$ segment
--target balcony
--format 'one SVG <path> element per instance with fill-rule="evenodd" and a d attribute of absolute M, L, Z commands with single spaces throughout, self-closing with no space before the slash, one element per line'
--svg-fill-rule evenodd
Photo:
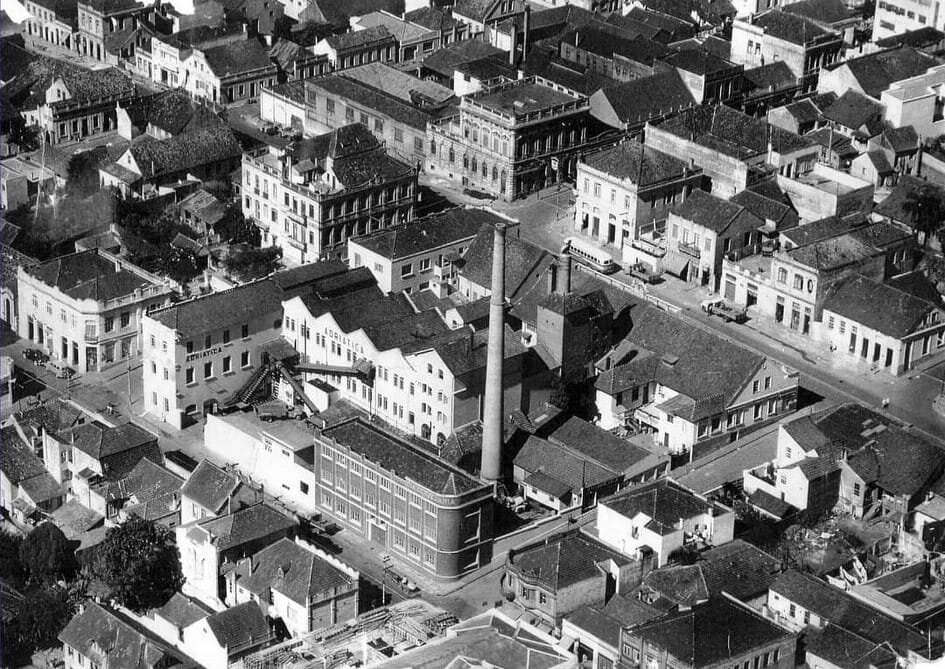
<path fill-rule="evenodd" d="M 660 425 L 660 417 L 655 413 L 651 411 L 646 407 L 640 407 L 634 411 L 633 417 L 640 423 L 656 428 Z"/>
<path fill-rule="evenodd" d="M 307 246 L 305 242 L 298 240 L 293 237 L 289 237 L 285 239 L 289 244 L 291 246 L 299 250 L 304 252 L 306 250 Z"/>
<path fill-rule="evenodd" d="M 696 244 L 680 241 L 679 240 L 678 247 L 679 251 L 693 258 L 698 259 L 701 257 L 701 252 Z"/>
<path fill-rule="evenodd" d="M 95 345 L 99 343 L 99 337 L 97 332 L 89 332 L 87 331 L 84 335 L 84 342 L 87 344 Z"/>
<path fill-rule="evenodd" d="M 651 236 L 643 236 L 630 242 L 632 247 L 647 254 L 656 258 L 662 258 L 666 253 L 664 238 L 655 235 Z"/>
<path fill-rule="evenodd" d="M 446 263 L 442 265 L 438 264 L 433 264 L 433 278 L 439 281 L 446 281 L 452 279 L 455 275 L 452 263 Z"/>

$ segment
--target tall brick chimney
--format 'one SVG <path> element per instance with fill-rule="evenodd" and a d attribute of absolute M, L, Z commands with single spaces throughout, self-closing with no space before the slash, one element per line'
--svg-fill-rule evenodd
<path fill-rule="evenodd" d="M 504 323 L 504 286 L 506 225 L 500 222 L 495 225 L 493 249 L 492 279 L 490 305 L 488 345 L 483 418 L 483 431 L 480 476 L 486 481 L 491 482 L 498 481 L 501 477 L 504 414 L 503 399 Z"/>

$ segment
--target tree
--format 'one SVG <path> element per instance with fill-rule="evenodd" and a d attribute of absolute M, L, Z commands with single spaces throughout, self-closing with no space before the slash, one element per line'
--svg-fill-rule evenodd
<path fill-rule="evenodd" d="M 26 571 L 20 559 L 20 548 L 23 542 L 23 538 L 17 534 L 12 533 L 4 530 L 0 530 L 0 578 L 12 582 L 18 586 L 20 582 L 26 575 Z"/>
<path fill-rule="evenodd" d="M 74 551 L 69 541 L 58 527 L 50 522 L 44 522 L 33 529 L 22 542 L 19 553 L 21 562 L 28 569 L 32 580 L 42 582 L 48 582 L 70 577 L 74 574 L 76 566 Z"/>
<path fill-rule="evenodd" d="M 214 231 L 220 236 L 220 240 L 232 244 L 239 244 L 251 246 L 259 246 L 260 240 L 259 228 L 244 216 L 238 203 L 232 202 L 227 205 L 223 216 L 214 226 Z"/>
<path fill-rule="evenodd" d="M 33 653 L 59 646 L 58 636 L 73 615 L 75 607 L 66 589 L 56 584 L 44 584 L 28 589 L 19 605 L 15 621 L 7 631 L 6 638 L 12 638 L 13 652 L 15 656 L 28 658 Z"/>
<path fill-rule="evenodd" d="M 173 532 L 170 528 L 136 517 L 120 525 L 109 529 L 104 540 L 96 549 L 91 568 L 92 573 L 110 589 L 112 598 L 136 612 L 140 612 L 163 605 L 182 585 L 184 581 L 181 568 L 180 557 Z"/>
<path fill-rule="evenodd" d="M 265 276 L 275 271 L 280 265 L 281 251 L 278 247 L 255 248 L 244 245 L 239 245 L 232 248 L 230 253 L 224 261 L 224 266 L 227 271 L 242 281 L 247 281 Z"/>
<path fill-rule="evenodd" d="M 936 187 L 930 184 L 925 184 L 907 195 L 906 199 L 903 205 L 903 210 L 912 218 L 912 225 L 917 237 L 920 232 L 923 236 L 923 249 L 927 246 L 930 236 L 937 233 L 945 220 L 945 202 L 942 195 Z"/>
<path fill-rule="evenodd" d="M 33 151 L 39 148 L 39 138 L 40 128 L 36 125 L 27 125 L 25 121 L 21 115 L 17 113 L 10 119 L 10 128 L 9 139 L 10 143 L 16 145 L 20 151 L 24 152 L 29 151 Z"/>
<path fill-rule="evenodd" d="M 90 195 L 100 190 L 100 183 L 99 168 L 110 161 L 105 147 L 97 147 L 90 150 L 78 152 L 70 157 L 67 167 L 67 193 L 83 196 Z"/>

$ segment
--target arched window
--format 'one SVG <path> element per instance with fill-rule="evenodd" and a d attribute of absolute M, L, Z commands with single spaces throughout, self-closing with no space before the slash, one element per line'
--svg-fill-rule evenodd
<path fill-rule="evenodd" d="M 449 148 L 448 155 L 448 159 L 451 164 L 454 163 L 455 159 L 455 155 L 452 146 Z"/>
<path fill-rule="evenodd" d="M 496 181 L 498 178 L 498 173 L 497 169 L 494 165 L 492 171 L 492 181 Z"/>

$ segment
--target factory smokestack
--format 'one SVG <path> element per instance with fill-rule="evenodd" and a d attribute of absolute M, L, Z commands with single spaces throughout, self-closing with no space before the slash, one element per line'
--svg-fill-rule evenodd
<path fill-rule="evenodd" d="M 488 345 L 483 420 L 482 454 L 480 476 L 487 481 L 493 482 L 500 480 L 503 439 L 503 372 L 504 350 L 504 291 L 506 225 L 500 222 L 495 225 L 493 248 L 492 280 L 490 304 Z"/>

